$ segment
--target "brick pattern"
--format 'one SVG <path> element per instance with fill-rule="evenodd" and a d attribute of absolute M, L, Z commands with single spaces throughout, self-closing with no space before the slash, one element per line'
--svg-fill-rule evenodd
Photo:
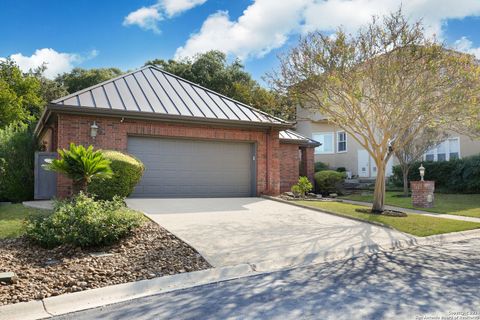
<path fill-rule="evenodd" d="M 58 114 L 56 136 L 58 140 L 55 144 L 58 148 L 68 148 L 70 142 L 85 145 L 93 145 L 97 148 L 118 150 L 123 152 L 127 152 L 127 135 L 139 135 L 165 137 L 177 137 L 199 139 L 208 139 L 238 141 L 247 141 L 256 143 L 257 153 L 256 165 L 257 194 L 276 195 L 280 193 L 280 151 L 279 132 L 275 130 L 264 131 L 260 130 L 251 130 L 235 128 L 225 128 L 197 125 L 188 125 L 151 121 L 126 119 L 122 122 L 120 118 L 63 114 Z M 65 197 L 71 195 L 71 181 L 62 175 L 58 175 L 57 182 L 57 197 Z M 90 138 L 90 127 L 94 120 L 100 128 L 96 139 Z M 312 159 L 313 164 L 313 152 Z"/>
<path fill-rule="evenodd" d="M 300 174 L 299 169 L 300 164 L 299 145 L 282 143 L 280 145 L 280 192 L 285 192 L 290 191 L 291 187 L 298 182 L 298 179 Z"/>
<path fill-rule="evenodd" d="M 412 192 L 412 204 L 416 207 L 429 208 L 433 207 L 434 202 L 434 198 L 435 182 L 433 181 L 411 181 L 410 184 Z"/>
<path fill-rule="evenodd" d="M 314 165 L 315 161 L 314 154 L 314 148 L 312 147 L 302 147 L 300 148 L 301 152 L 301 156 L 300 175 L 302 176 L 306 176 L 310 180 L 313 185 L 314 183 L 314 169 L 315 171 Z"/>

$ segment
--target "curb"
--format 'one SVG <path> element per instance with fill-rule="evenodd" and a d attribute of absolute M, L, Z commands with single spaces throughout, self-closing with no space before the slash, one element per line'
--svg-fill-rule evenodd
<path fill-rule="evenodd" d="M 295 202 L 282 199 L 270 196 L 264 195 L 262 195 L 262 198 L 287 204 L 319 212 L 329 214 L 348 219 L 360 222 L 362 222 L 389 229 L 393 230 L 397 230 L 392 227 L 388 225 L 374 221 L 368 221 L 353 217 L 339 214 L 335 212 L 328 210 L 313 207 L 301 204 L 295 203 Z"/>
<path fill-rule="evenodd" d="M 219 268 L 215 268 L 187 273 L 161 277 L 153 279 L 114 285 L 106 287 L 61 295 L 33 301 L 8 305 L 0 307 L 0 319 L 19 320 L 41 319 L 64 314 L 103 306 L 146 296 L 213 283 L 239 278 L 255 274 L 250 265 L 246 264 Z"/>

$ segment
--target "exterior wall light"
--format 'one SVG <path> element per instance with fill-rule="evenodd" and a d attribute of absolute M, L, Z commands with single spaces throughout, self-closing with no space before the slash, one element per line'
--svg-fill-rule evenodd
<path fill-rule="evenodd" d="M 423 162 L 419 168 L 420 175 L 421 179 L 421 181 L 424 181 L 425 169 L 423 166 Z"/>
<path fill-rule="evenodd" d="M 98 131 L 99 128 L 95 121 L 94 121 L 90 128 L 91 128 L 90 132 L 90 136 L 94 139 L 96 138 Z"/>

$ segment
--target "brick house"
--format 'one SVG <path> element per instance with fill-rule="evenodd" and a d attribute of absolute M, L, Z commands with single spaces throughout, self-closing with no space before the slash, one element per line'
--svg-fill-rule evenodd
<path fill-rule="evenodd" d="M 138 197 L 201 197 L 274 195 L 289 190 L 301 174 L 313 179 L 314 169 L 314 148 L 320 144 L 289 129 L 295 124 L 263 112 L 166 72 L 153 66 L 147 66 L 51 102 L 46 108 L 35 130 L 46 152 L 53 152 L 60 148 L 67 148 L 71 142 L 84 145 L 92 145 L 97 148 L 117 150 L 131 154 L 143 161 L 146 167 L 146 172 L 132 195 Z M 54 196 L 65 197 L 71 193 L 71 181 L 61 175 L 57 175 Z M 37 185 L 42 186 L 41 178 L 37 178 Z"/>

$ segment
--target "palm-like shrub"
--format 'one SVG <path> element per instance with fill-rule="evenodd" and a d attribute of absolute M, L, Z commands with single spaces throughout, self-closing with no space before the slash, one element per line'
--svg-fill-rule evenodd
<path fill-rule="evenodd" d="M 99 150 L 93 150 L 93 145 L 86 148 L 84 146 L 71 143 L 69 149 L 58 150 L 59 155 L 59 159 L 55 159 L 48 163 L 42 166 L 47 170 L 55 171 L 65 175 L 73 181 L 73 193 L 76 194 L 82 191 L 86 191 L 88 185 L 94 177 L 99 177 L 106 178 L 111 177 L 112 173 L 110 166 L 110 160 L 104 158 L 103 153 Z"/>

